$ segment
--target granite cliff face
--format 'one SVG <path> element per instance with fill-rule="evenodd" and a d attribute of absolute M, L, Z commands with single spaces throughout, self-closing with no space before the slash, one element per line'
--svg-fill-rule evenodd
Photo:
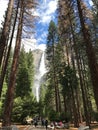
<path fill-rule="evenodd" d="M 43 52 L 42 50 L 38 49 L 37 49 L 33 51 L 34 63 L 35 70 L 36 72 L 39 68 L 41 59 Z"/>

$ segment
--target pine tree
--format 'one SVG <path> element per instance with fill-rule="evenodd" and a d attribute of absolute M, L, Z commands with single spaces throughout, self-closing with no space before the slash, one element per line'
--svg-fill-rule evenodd
<path fill-rule="evenodd" d="M 0 66 L 1 66 L 3 55 L 5 47 L 7 47 L 7 41 L 9 36 L 9 32 L 11 23 L 12 9 L 13 11 L 14 0 L 9 0 L 7 11 L 5 20 L 2 32 L 0 39 Z"/>
<path fill-rule="evenodd" d="M 59 112 L 60 111 L 59 108 L 59 100 L 60 102 L 59 94 L 58 81 L 57 77 L 57 73 L 56 60 L 55 62 L 56 58 L 55 60 L 56 55 L 55 57 L 56 53 L 55 55 L 57 40 L 58 40 L 57 33 L 57 29 L 55 23 L 52 21 L 51 21 L 49 26 L 47 40 L 47 52 L 46 50 L 48 63 L 49 74 L 48 74 L 50 79 L 54 80 L 52 81 L 52 85 L 54 90 L 55 98 L 56 111 Z"/>
<path fill-rule="evenodd" d="M 15 85 L 17 70 L 18 66 L 19 56 L 21 44 L 22 32 L 23 26 L 24 16 L 26 8 L 28 9 L 28 6 L 34 4 L 34 1 L 30 3 L 26 3 L 25 1 L 21 0 L 22 1 L 18 1 L 20 2 L 20 6 L 19 19 L 17 32 L 16 43 L 14 52 L 12 65 L 11 69 L 10 78 L 8 86 L 7 94 L 6 99 L 4 111 L 3 126 L 7 126 L 11 125 L 11 114 L 13 106 L 13 103 L 15 91 Z M 35 7 L 34 5 L 33 7 Z"/>
<path fill-rule="evenodd" d="M 18 11 L 19 6 L 19 2 L 18 2 L 15 14 L 15 17 L 13 21 L 13 25 L 11 33 L 11 39 L 10 37 L 9 42 L 8 51 L 6 48 L 5 53 L 4 59 L 2 65 L 2 69 L 0 77 L 0 96 L 1 96 L 3 84 L 4 78 L 6 73 L 7 65 L 8 67 L 8 62 L 11 51 L 12 42 L 14 34 L 16 24 Z M 13 15 L 14 15 L 14 14 L 13 13 Z M 12 23 L 12 22 L 11 21 L 11 23 Z"/>
<path fill-rule="evenodd" d="M 83 43 L 83 39 L 81 35 L 81 30 L 79 24 L 80 26 L 79 20 L 77 16 L 78 16 L 77 11 L 74 11 L 74 9 L 77 10 L 76 3 L 75 1 L 67 1 L 61 0 L 63 1 L 59 1 L 59 17 L 58 15 L 59 21 L 59 33 L 61 41 L 62 47 L 63 45 L 66 49 L 64 53 L 66 54 L 66 58 L 65 58 L 67 65 L 73 67 L 73 70 L 76 70 L 77 74 L 79 75 L 80 83 L 81 88 L 79 88 L 74 91 L 74 97 L 73 100 L 75 97 L 75 104 L 74 108 L 72 107 L 73 111 L 75 107 L 76 108 L 78 113 L 77 112 L 75 116 L 73 112 L 72 114 L 74 115 L 74 125 L 77 126 L 79 125 L 77 118 L 80 117 L 79 106 L 79 100 L 76 99 L 79 92 L 77 92 L 81 89 L 83 102 L 84 110 L 85 115 L 87 124 L 89 125 L 89 119 L 87 103 L 86 101 L 87 93 L 85 93 L 85 84 L 84 75 L 84 71 L 82 67 L 83 66 L 83 62 L 81 56 L 86 54 L 85 51 L 84 45 L 81 45 L 80 43 L 84 44 Z M 85 17 L 88 17 L 89 12 L 86 7 L 84 3 L 82 3 L 82 8 L 84 8 L 86 13 L 83 14 L 86 14 Z M 83 53 L 80 52 L 83 51 Z M 73 95 L 73 94 L 71 95 L 72 97 Z M 74 89 L 73 87 L 73 89 L 72 92 Z M 77 87 L 79 87 L 78 85 Z M 78 98 L 80 98 L 79 96 Z M 65 101 L 65 98 L 64 99 Z"/>
<path fill-rule="evenodd" d="M 98 110 L 98 93 L 97 95 L 98 89 L 97 85 L 98 83 L 98 67 L 96 58 L 93 46 L 92 47 L 92 42 L 90 36 L 89 29 L 85 24 L 83 13 L 81 6 L 81 1 L 79 0 L 77 0 L 77 4 L 79 13 L 80 21 L 83 34 L 83 36 L 85 43 L 86 51 L 88 59 L 89 68 L 90 68 L 91 77 L 93 85 L 93 89 L 96 103 L 97 107 Z"/>

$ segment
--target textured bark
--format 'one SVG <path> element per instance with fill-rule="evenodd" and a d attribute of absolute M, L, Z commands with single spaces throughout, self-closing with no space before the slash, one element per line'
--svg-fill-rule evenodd
<path fill-rule="evenodd" d="M 83 102 L 84 112 L 85 117 L 86 121 L 86 125 L 90 126 L 89 117 L 87 109 L 87 103 L 86 105 L 85 95 L 83 81 L 81 71 L 79 62 L 79 58 L 77 56 L 77 49 L 75 47 L 76 56 L 78 69 L 79 74 L 80 84 L 82 95 Z"/>
<path fill-rule="evenodd" d="M 7 41 L 9 34 L 10 24 L 11 20 L 12 12 L 14 1 L 15 0 L 10 0 L 8 6 L 7 12 L 4 24 L 2 33 L 0 39 L 0 66 L 1 66 L 3 55 L 3 51 L 4 53 L 5 46 L 7 46 Z"/>
<path fill-rule="evenodd" d="M 66 100 L 66 96 L 63 94 L 64 106 L 64 112 L 67 112 Z"/>
<path fill-rule="evenodd" d="M 54 45 L 54 38 L 53 41 L 53 78 L 55 91 L 55 99 L 56 107 L 56 111 L 59 112 L 59 101 L 58 90 L 58 86 L 56 76 L 55 63 L 55 59 L 54 58 L 55 54 Z"/>
<path fill-rule="evenodd" d="M 88 112 L 87 109 L 85 97 L 84 90 L 83 81 L 81 72 L 79 59 L 78 52 L 76 45 L 76 40 L 75 39 L 74 32 L 71 20 L 70 14 L 68 14 L 70 24 L 72 36 L 73 40 L 75 53 L 77 65 L 79 74 L 80 82 L 81 89 L 82 93 L 83 104 L 85 117 L 86 119 L 86 124 L 89 125 L 90 125 L 89 120 Z M 80 113 L 79 112 L 79 114 L 80 114 Z"/>
<path fill-rule="evenodd" d="M 61 105 L 61 101 L 59 89 L 58 87 L 58 93 L 59 105 L 59 112 L 61 113 L 62 108 Z"/>
<path fill-rule="evenodd" d="M 91 76 L 93 87 L 94 94 L 97 107 L 98 110 L 98 66 L 94 50 L 92 46 L 91 38 L 90 37 L 89 30 L 85 25 L 84 19 L 81 7 L 80 0 L 77 0 L 78 9 L 79 13 L 81 26 L 83 34 L 83 36 L 85 43 L 86 51 L 88 59 L 89 66 L 91 74 Z"/>
<path fill-rule="evenodd" d="M 82 118 L 80 108 L 79 95 L 80 95 L 79 92 L 80 92 L 79 88 L 76 88 L 75 91 L 75 98 L 77 106 L 76 104 L 77 111 L 77 115 L 79 116 L 77 116 L 78 122 L 82 122 Z M 74 70 L 76 70 L 77 66 L 76 67 L 75 62 L 73 56 L 74 58 L 73 54 L 74 52 L 71 47 L 71 54 L 72 60 L 71 58 L 72 62 L 72 65 Z M 72 33 L 74 36 L 73 30 Z M 72 25 L 71 24 L 71 26 L 72 26 Z M 73 38 L 74 38 L 74 37 L 73 36 Z M 75 41 L 74 40 L 74 42 L 75 42 Z M 78 123 L 78 125 L 79 125 L 79 124 Z"/>
<path fill-rule="evenodd" d="M 89 86 L 89 81 L 88 83 L 89 79 L 88 74 L 86 72 L 86 66 L 84 62 L 84 57 L 82 57 L 83 64 L 84 70 L 84 78 L 86 81 L 85 82 L 86 86 L 87 100 L 88 111 L 89 113 L 90 123 L 92 120 L 92 114 L 93 110 L 91 96 L 90 97 L 91 93 L 90 95 L 91 88 Z"/>
<path fill-rule="evenodd" d="M 10 54 L 11 47 L 14 34 L 15 28 L 17 17 L 19 5 L 19 3 L 18 1 L 17 9 L 14 21 L 13 29 L 12 30 L 11 38 L 9 44 L 7 55 L 5 59 L 5 62 L 3 62 L 2 71 L 0 77 L 0 98 L 1 96 L 3 84 L 4 79 L 7 67 L 8 63 L 8 61 Z"/>
<path fill-rule="evenodd" d="M 74 92 L 72 86 L 71 87 L 71 92 L 72 98 L 72 102 L 73 108 L 72 106 L 73 110 L 74 122 L 74 127 L 79 127 L 78 117 L 76 105 L 75 101 Z"/>
<path fill-rule="evenodd" d="M 75 46 L 75 42 L 74 33 L 73 35 L 74 47 L 76 55 L 76 58 L 78 70 L 80 82 L 80 84 L 82 95 L 83 102 L 84 112 L 86 120 L 86 124 L 89 125 L 90 125 L 88 113 L 86 103 L 84 90 L 83 81 L 80 67 L 79 59 L 76 45 Z"/>
<path fill-rule="evenodd" d="M 89 123 L 89 118 L 86 104 L 84 91 L 83 87 L 84 89 L 83 83 L 81 71 L 80 66 L 79 60 L 78 53 L 76 45 L 76 43 L 73 30 L 72 26 L 71 24 L 72 33 L 74 45 L 75 52 L 76 56 L 76 60 L 79 74 L 80 84 L 82 92 L 82 96 L 84 109 L 84 113 L 86 118 L 86 121 L 87 125 L 91 125 Z"/>
<path fill-rule="evenodd" d="M 10 126 L 11 124 L 11 115 L 13 104 L 14 97 L 15 85 L 16 76 L 18 64 L 20 50 L 21 42 L 22 29 L 23 21 L 23 11 L 24 13 L 23 8 L 23 1 L 20 1 L 20 14 L 18 28 L 16 40 L 15 50 L 14 53 L 12 67 L 10 76 L 10 80 L 8 85 L 7 96 L 5 106 L 3 120 L 3 126 Z"/>

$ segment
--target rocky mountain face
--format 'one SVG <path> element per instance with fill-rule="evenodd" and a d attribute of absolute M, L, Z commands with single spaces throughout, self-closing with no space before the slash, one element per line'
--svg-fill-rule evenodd
<path fill-rule="evenodd" d="M 33 50 L 34 63 L 35 70 L 36 72 L 39 68 L 42 55 L 43 51 L 39 49 L 35 49 L 37 50 Z"/>

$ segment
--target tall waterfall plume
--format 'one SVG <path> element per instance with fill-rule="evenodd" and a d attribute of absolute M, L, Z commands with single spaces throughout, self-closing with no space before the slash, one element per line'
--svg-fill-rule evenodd
<path fill-rule="evenodd" d="M 35 60 L 39 60 L 39 62 L 36 62 L 39 64 L 35 66 L 37 66 L 35 70 L 35 74 L 34 83 L 34 88 L 33 86 L 35 96 L 37 101 L 39 101 L 39 96 L 40 92 L 39 94 L 40 90 L 40 87 L 42 82 L 42 78 L 46 72 L 45 61 L 45 53 L 43 50 L 41 54 L 40 52 L 40 58 Z"/>

